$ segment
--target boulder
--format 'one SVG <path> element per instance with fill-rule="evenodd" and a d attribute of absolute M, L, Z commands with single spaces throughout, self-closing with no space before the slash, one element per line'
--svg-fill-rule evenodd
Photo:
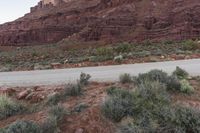
<path fill-rule="evenodd" d="M 29 89 L 27 89 L 23 91 L 18 94 L 17 97 L 18 100 L 25 99 L 31 92 L 31 90 Z"/>

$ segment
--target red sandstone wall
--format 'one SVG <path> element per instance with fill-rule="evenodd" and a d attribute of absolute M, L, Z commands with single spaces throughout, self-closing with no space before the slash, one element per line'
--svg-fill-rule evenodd
<path fill-rule="evenodd" d="M 18 45 L 26 43 L 43 43 L 56 42 L 61 40 L 64 38 L 76 39 L 84 41 L 98 40 L 102 40 L 110 42 L 119 41 L 142 41 L 147 39 L 154 40 L 179 40 L 193 38 L 200 38 L 200 5 L 199 0 L 158 0 L 82 0 L 74 0 L 69 2 L 54 6 L 51 4 L 43 5 L 40 3 L 32 9 L 32 12 L 24 17 L 13 22 L 2 25 L 0 25 L 0 45 Z"/>

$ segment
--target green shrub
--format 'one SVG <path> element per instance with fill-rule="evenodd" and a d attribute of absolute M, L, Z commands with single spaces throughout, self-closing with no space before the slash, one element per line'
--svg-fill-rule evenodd
<path fill-rule="evenodd" d="M 6 133 L 6 129 L 2 128 L 0 128 L 0 133 Z"/>
<path fill-rule="evenodd" d="M 129 115 L 132 116 L 137 116 L 137 115 L 142 113 L 144 109 L 145 110 L 156 110 L 156 109 L 169 104 L 170 100 L 170 98 L 167 92 L 166 91 L 166 86 L 158 82 L 152 82 L 146 81 L 139 85 L 139 88 L 134 92 L 130 92 L 130 91 L 114 87 L 109 88 L 107 91 L 109 97 L 104 103 L 102 107 L 102 110 L 104 114 L 107 118 L 111 119 L 117 122 L 121 120 L 124 117 Z"/>
<path fill-rule="evenodd" d="M 58 123 L 56 118 L 54 117 L 49 117 L 42 123 L 41 127 L 42 131 L 42 133 L 59 133 L 60 131 Z"/>
<path fill-rule="evenodd" d="M 167 45 L 175 43 L 173 40 L 166 40 L 162 42 L 163 44 Z"/>
<path fill-rule="evenodd" d="M 96 51 L 96 55 L 99 56 L 112 56 L 113 54 L 113 49 L 110 47 L 100 47 L 102 48 L 97 48 Z"/>
<path fill-rule="evenodd" d="M 199 48 L 200 48 L 200 46 L 198 42 L 196 41 L 191 40 L 187 40 L 187 41 L 182 42 L 183 48 L 185 50 L 195 50 Z"/>
<path fill-rule="evenodd" d="M 112 97 L 117 96 L 115 97 L 123 98 L 127 98 L 130 99 L 128 98 L 132 99 L 130 98 L 134 96 L 132 95 L 131 91 L 124 89 L 113 86 L 107 89 L 107 94 Z"/>
<path fill-rule="evenodd" d="M 107 91 L 108 97 L 102 106 L 102 111 L 105 116 L 106 117 L 116 122 L 120 122 L 124 117 L 132 117 L 133 119 L 124 125 L 120 128 L 120 132 L 125 133 L 156 132 L 161 133 L 159 132 L 166 133 L 196 133 L 200 132 L 200 111 L 189 108 L 183 107 L 179 107 L 175 106 L 171 103 L 171 99 L 169 94 L 166 90 L 180 91 L 186 93 L 190 93 L 193 89 L 189 84 L 187 80 L 183 80 L 179 81 L 179 79 L 175 76 L 167 76 L 165 72 L 155 70 L 150 72 L 146 74 L 141 75 L 137 79 L 139 83 L 137 87 L 134 91 L 131 91 L 115 87 L 110 87 Z"/>
<path fill-rule="evenodd" d="M 128 43 L 123 43 L 121 44 L 120 44 L 116 47 L 114 49 L 118 54 L 121 53 L 127 53 L 131 51 L 132 51 L 132 45 Z"/>
<path fill-rule="evenodd" d="M 18 114 L 24 111 L 25 109 L 21 104 L 17 103 L 5 95 L 0 95 L 0 119 L 2 119 Z"/>
<path fill-rule="evenodd" d="M 133 103 L 134 99 L 134 95 L 127 90 L 120 89 L 116 88 L 112 88 L 112 91 L 108 92 L 110 93 L 108 99 L 106 99 L 106 100 L 102 106 L 102 111 L 105 116 L 110 119 L 116 122 L 118 122 L 124 117 L 128 115 L 132 112 Z"/>
<path fill-rule="evenodd" d="M 134 117 L 134 121 L 132 121 L 127 124 L 123 125 L 120 129 L 121 133 L 126 133 L 145 132 L 168 133 L 185 133 L 189 132 L 194 133 L 198 132 L 198 130 L 199 122 L 198 123 L 197 121 L 199 117 L 198 114 L 200 113 L 192 111 L 192 114 L 184 113 L 185 108 L 176 107 L 168 105 L 155 109 L 153 110 L 145 110 L 143 109 L 140 114 Z M 194 122 L 191 122 L 193 118 L 194 118 Z M 188 125 L 194 125 L 192 126 L 186 126 Z M 180 109 L 181 111 L 181 112 L 179 111 Z"/>
<path fill-rule="evenodd" d="M 89 61 L 92 62 L 101 62 L 109 60 L 112 60 L 113 58 L 113 56 L 93 56 L 89 58 Z"/>
<path fill-rule="evenodd" d="M 141 84 L 138 87 L 138 88 L 135 93 L 137 93 L 138 105 L 138 111 L 136 112 L 141 112 L 143 110 L 151 110 L 159 108 L 170 103 L 170 97 L 166 90 L 166 86 L 163 84 L 157 81 L 152 81 L 146 80 L 148 81 L 145 81 Z"/>
<path fill-rule="evenodd" d="M 174 75 L 170 76 L 169 76 L 167 80 L 166 79 L 167 90 L 174 91 L 180 91 L 181 87 L 181 84 L 178 78 L 176 77 L 178 76 L 172 76 Z"/>
<path fill-rule="evenodd" d="M 65 89 L 64 95 L 67 96 L 78 96 L 82 94 L 82 87 L 78 82 L 77 84 L 67 85 Z"/>
<path fill-rule="evenodd" d="M 191 92 L 192 89 L 187 80 L 180 81 L 177 77 L 173 75 L 168 77 L 167 74 L 159 70 L 155 70 L 148 73 L 140 75 L 137 79 L 138 84 L 134 91 L 131 91 L 115 87 L 110 87 L 107 91 L 108 97 L 102 106 L 102 111 L 105 116 L 106 117 L 116 122 L 120 122 L 124 117 L 132 117 L 131 121 L 127 123 L 120 128 L 120 132 L 125 133 L 147 133 L 192 133 L 196 133 L 200 132 L 200 111 L 189 108 L 183 107 L 179 107 L 171 103 L 171 99 L 169 94 L 166 90 L 178 91 L 187 93 Z"/>
<path fill-rule="evenodd" d="M 81 73 L 80 77 L 80 81 L 79 81 L 81 85 L 86 85 L 90 82 L 88 82 L 91 77 L 89 74 Z"/>
<path fill-rule="evenodd" d="M 181 83 L 180 79 L 184 79 L 188 77 L 189 74 L 184 70 L 178 67 L 177 67 L 176 71 L 173 72 L 172 76 L 168 76 L 167 73 L 164 72 L 160 70 L 153 70 L 147 73 L 141 74 L 137 77 L 135 81 L 137 85 L 144 84 L 142 83 L 146 81 L 150 81 L 152 82 L 157 81 L 161 83 L 166 85 L 167 90 L 172 91 L 182 92 L 187 93 L 192 92 L 192 87 L 188 85 L 190 84 L 186 84 L 186 81 L 182 81 Z"/>
<path fill-rule="evenodd" d="M 144 40 L 143 43 L 143 45 L 148 46 L 154 45 L 152 44 L 154 43 L 150 40 Z"/>
<path fill-rule="evenodd" d="M 52 106 L 48 111 L 48 118 L 42 123 L 41 128 L 43 132 L 44 133 L 56 133 L 60 132 L 59 125 L 60 124 L 61 124 L 64 118 L 64 116 L 68 114 L 67 110 L 62 106 L 60 105 L 54 105 L 56 106 Z"/>
<path fill-rule="evenodd" d="M 123 93 L 124 91 L 120 88 L 119 88 L 115 86 L 110 86 L 112 87 L 109 87 L 106 91 L 109 96 L 115 95 L 116 93 Z M 121 90 L 123 91 L 121 92 L 120 92 Z"/>
<path fill-rule="evenodd" d="M 77 105 L 76 105 L 73 110 L 73 112 L 81 112 L 85 110 L 85 109 L 89 107 L 86 103 L 81 103 Z"/>
<path fill-rule="evenodd" d="M 66 62 L 71 63 L 78 63 L 86 61 L 90 60 L 89 59 L 88 57 L 79 57 L 77 58 L 71 58 Z"/>
<path fill-rule="evenodd" d="M 48 113 L 50 117 L 52 117 L 56 118 L 56 119 L 58 122 L 63 120 L 64 117 L 67 113 L 66 109 L 62 106 L 60 105 L 54 105 L 56 106 L 52 106 L 49 110 Z"/>
<path fill-rule="evenodd" d="M 62 93 L 56 93 L 56 94 L 49 96 L 46 103 L 48 105 L 57 105 L 58 103 L 66 98 L 64 94 Z"/>
<path fill-rule="evenodd" d="M 177 66 L 176 69 L 172 74 L 173 75 L 178 77 L 178 79 L 187 79 L 189 75 L 188 72 L 187 72 L 183 69 Z"/>
<path fill-rule="evenodd" d="M 146 57 L 151 55 L 151 53 L 152 52 L 148 51 L 142 50 L 144 51 L 136 52 L 132 53 L 132 56 L 142 57 Z"/>
<path fill-rule="evenodd" d="M 173 122 L 174 125 L 182 128 L 183 130 L 184 128 L 184 132 L 189 133 L 199 133 L 200 131 L 200 112 L 198 110 L 186 107 L 176 107 L 175 117 L 176 115 L 176 117 Z"/>
<path fill-rule="evenodd" d="M 55 94 L 48 97 L 46 104 L 49 105 L 56 105 L 61 101 L 65 100 L 68 96 L 77 96 L 81 94 L 82 92 L 82 86 L 87 85 L 89 82 L 89 80 L 91 77 L 89 74 L 81 73 L 80 78 L 77 84 L 67 85 L 66 86 L 64 90 L 64 92 L 56 93 Z"/>
<path fill-rule="evenodd" d="M 123 117 L 127 116 L 127 109 L 124 107 L 128 107 L 128 108 L 130 107 L 126 105 L 129 105 L 128 101 L 126 101 L 123 99 L 117 97 L 113 97 L 108 99 L 107 99 L 103 105 L 102 108 L 103 114 L 108 118 L 116 122 L 119 122 Z"/>
<path fill-rule="evenodd" d="M 168 77 L 167 73 L 164 72 L 160 70 L 158 70 L 154 69 L 156 70 L 151 70 L 150 72 L 142 74 L 139 74 L 138 78 L 137 79 L 138 84 L 140 84 L 145 81 L 149 80 L 150 81 L 158 81 L 162 83 L 166 83 L 166 82 L 168 78 Z"/>
<path fill-rule="evenodd" d="M 28 121 L 17 121 L 15 122 L 8 127 L 6 129 L 6 133 L 42 133 L 42 131 L 40 127 L 34 122 Z"/>
<path fill-rule="evenodd" d="M 132 78 L 130 74 L 126 73 L 121 75 L 120 76 L 119 78 L 121 83 L 123 84 L 127 83 L 131 83 L 132 82 Z"/>
<path fill-rule="evenodd" d="M 180 81 L 181 85 L 180 91 L 184 93 L 190 93 L 194 92 L 194 88 L 191 86 L 187 80 L 184 79 Z"/>
<path fill-rule="evenodd" d="M 143 129 L 135 124 L 131 123 L 130 123 L 126 125 L 123 125 L 120 127 L 120 131 L 118 132 L 123 133 L 143 133 L 144 132 Z"/>

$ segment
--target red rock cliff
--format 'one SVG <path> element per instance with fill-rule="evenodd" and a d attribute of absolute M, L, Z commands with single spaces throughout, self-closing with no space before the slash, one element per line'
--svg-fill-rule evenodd
<path fill-rule="evenodd" d="M 178 40 L 192 38 L 200 38 L 200 4 L 199 0 L 72 0 L 66 3 L 64 2 L 56 6 L 52 4 L 42 5 L 41 1 L 36 7 L 31 8 L 31 13 L 27 14 L 23 17 L 13 22 L 0 25 L 0 45 L 19 45 L 29 43 L 44 43 L 57 42 L 65 38 L 69 38 L 78 39 L 84 41 L 99 40 L 103 40 L 111 42 L 114 41 L 140 41 L 149 39 L 154 40 Z"/>

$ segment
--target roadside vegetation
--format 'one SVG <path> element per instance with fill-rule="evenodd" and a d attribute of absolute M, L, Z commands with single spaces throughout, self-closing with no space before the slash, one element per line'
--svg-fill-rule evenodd
<path fill-rule="evenodd" d="M 67 84 L 65 87 L 63 92 L 58 93 L 54 93 L 54 94 L 49 96 L 46 102 L 47 105 L 56 105 L 60 102 L 67 99 L 70 96 L 78 96 L 82 94 L 83 92 L 82 88 L 90 83 L 89 82 L 89 81 L 91 77 L 89 74 L 81 73 L 80 78 L 77 82 L 76 84 Z"/>
<path fill-rule="evenodd" d="M 64 117 L 70 114 L 71 112 L 66 109 L 62 104 L 62 102 L 66 101 L 68 97 L 73 96 L 78 96 L 82 94 L 83 92 L 82 88 L 87 85 L 89 84 L 89 80 L 91 77 L 89 74 L 81 73 L 80 78 L 77 82 L 78 83 L 74 84 L 66 85 L 64 91 L 51 95 L 43 102 L 39 104 L 44 107 L 39 109 L 35 109 L 34 113 L 38 111 L 45 110 L 47 110 L 47 118 L 41 123 L 40 124 L 33 121 L 22 120 L 18 120 L 14 122 L 6 127 L 0 129 L 0 133 L 57 133 L 61 132 L 59 127 L 61 123 L 62 124 Z M 26 113 L 30 113 L 32 112 L 27 109 L 25 113 L 24 111 L 25 109 L 25 105 L 17 103 L 6 95 L 1 95 L 0 98 L 0 120 L 2 120 L 12 116 L 21 114 L 23 111 L 24 115 Z M 78 107 L 81 108 L 83 107 Z"/>
<path fill-rule="evenodd" d="M 0 71 L 25 70 L 31 70 L 46 69 L 57 68 L 74 67 L 102 65 L 106 65 L 126 63 L 147 62 L 153 62 L 169 60 L 186 59 L 191 58 L 195 58 L 200 57 L 200 45 L 199 41 L 188 40 L 180 42 L 167 41 L 158 43 L 154 43 L 149 41 L 145 41 L 142 43 L 129 43 L 125 42 L 114 44 L 88 43 L 75 42 L 67 41 L 56 44 L 52 44 L 37 46 L 32 46 L 12 48 L 4 48 L 0 49 Z"/>
<path fill-rule="evenodd" d="M 25 108 L 22 104 L 18 103 L 12 99 L 10 98 L 6 95 L 0 95 L 0 120 L 5 119 L 9 117 L 14 115 L 19 114 L 25 111 Z"/>
<path fill-rule="evenodd" d="M 196 133 L 200 132 L 200 113 L 199 109 L 191 108 L 179 105 L 173 103 L 171 94 L 176 93 L 183 93 L 189 96 L 194 90 L 187 80 L 189 74 L 184 70 L 178 67 L 171 76 L 160 70 L 153 70 L 147 73 L 141 74 L 139 76 L 131 78 L 131 76 L 126 74 L 120 77 L 120 83 L 133 83 L 137 86 L 131 89 L 127 89 L 116 87 L 112 87 L 107 90 L 108 97 L 102 106 L 102 113 L 109 119 L 116 123 L 119 123 L 119 132 L 124 133 L 141 133 L 145 132 L 170 133 Z M 123 82 L 127 80 L 129 82 Z M 132 79 L 132 82 L 129 80 Z"/>
<path fill-rule="evenodd" d="M 152 70 L 146 73 L 143 73 L 136 76 L 126 73 L 119 76 L 119 82 L 109 83 L 104 83 L 90 82 L 91 75 L 82 73 L 76 83 L 72 84 L 63 85 L 62 88 L 59 87 L 49 93 L 49 88 L 48 93 L 43 100 L 35 104 L 27 102 L 25 97 L 24 100 L 15 99 L 16 97 L 15 93 L 12 95 L 1 95 L 0 102 L 0 127 L 0 133 L 54 133 L 65 132 L 74 133 L 75 131 L 86 132 L 93 132 L 94 130 L 98 132 L 113 133 L 115 132 L 120 133 L 200 133 L 200 99 L 199 101 L 200 94 L 199 90 L 200 84 L 200 77 L 192 77 L 183 69 L 177 66 L 175 71 L 169 74 L 161 70 Z M 39 92 L 39 95 L 44 92 L 39 88 L 32 88 Z M 35 111 L 31 111 L 33 107 Z M 32 96 L 36 96 L 33 93 Z"/>

